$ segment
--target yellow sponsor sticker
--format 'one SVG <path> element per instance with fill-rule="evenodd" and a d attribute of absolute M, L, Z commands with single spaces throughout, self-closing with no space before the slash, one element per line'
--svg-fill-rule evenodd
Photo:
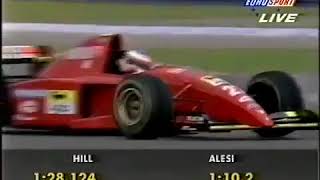
<path fill-rule="evenodd" d="M 77 112 L 78 100 L 78 96 L 76 91 L 70 90 L 50 90 L 48 91 L 47 102 L 47 113 L 50 114 L 76 114 Z"/>

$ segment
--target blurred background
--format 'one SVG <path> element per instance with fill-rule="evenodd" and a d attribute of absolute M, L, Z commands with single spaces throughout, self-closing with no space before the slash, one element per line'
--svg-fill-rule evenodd
<path fill-rule="evenodd" d="M 277 27 L 281 26 L 298 27 L 318 27 L 318 6 L 319 0 L 297 0 L 295 7 L 275 8 L 255 8 L 255 10 L 249 7 L 244 7 L 245 0 L 151 0 L 2 0 L 3 4 L 3 17 L 5 22 L 40 22 L 63 23 L 99 24 L 128 25 L 166 25 L 201 26 L 234 26 L 243 27 L 262 26 Z M 257 14 L 268 12 L 284 12 L 300 13 L 300 20 L 292 24 L 257 24 Z"/>

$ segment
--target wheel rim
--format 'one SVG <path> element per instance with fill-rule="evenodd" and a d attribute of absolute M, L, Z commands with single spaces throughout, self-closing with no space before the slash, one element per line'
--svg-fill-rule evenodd
<path fill-rule="evenodd" d="M 121 121 L 122 121 L 129 126 L 138 123 L 142 116 L 143 108 L 144 110 L 144 105 L 142 97 L 140 91 L 134 88 L 128 88 L 120 93 L 119 98 L 117 105 L 118 113 L 119 116 Z"/>

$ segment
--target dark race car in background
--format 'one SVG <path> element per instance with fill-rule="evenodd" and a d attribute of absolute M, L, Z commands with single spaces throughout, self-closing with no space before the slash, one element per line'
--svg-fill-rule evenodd
<path fill-rule="evenodd" d="M 23 46 L 2 46 L 2 58 L 0 64 L 1 64 L 0 73 L 0 114 L 2 119 L 0 124 L 6 124 L 10 121 L 11 107 L 9 104 L 9 98 L 7 84 L 9 83 L 21 81 L 33 78 L 36 73 L 37 73 L 49 63 L 50 63 L 53 58 L 52 57 L 53 52 L 51 47 L 45 46 L 32 46 L 27 45 Z"/>
<path fill-rule="evenodd" d="M 29 80 L 9 84 L 9 103 L 12 108 L 11 121 L 6 124 L 18 128 L 46 129 L 55 130 L 67 130 L 71 132 L 77 130 L 86 131 L 119 131 L 131 138 L 155 138 L 161 136 L 177 135 L 184 129 L 200 131 L 221 132 L 236 130 L 253 130 L 263 137 L 280 137 L 300 129 L 319 129 L 319 122 L 316 114 L 304 108 L 304 104 L 299 87 L 293 78 L 286 73 L 277 71 L 262 72 L 254 76 L 248 83 L 247 89 L 243 90 L 226 81 L 217 75 L 210 75 L 182 67 L 152 63 L 144 67 L 144 71 L 139 73 L 125 73 L 120 71 L 117 62 L 123 53 L 121 36 L 116 34 L 94 37 L 56 57 L 53 63 L 36 74 Z"/>
<path fill-rule="evenodd" d="M 1 62 L 2 64 L 3 78 L 7 81 L 11 82 L 15 82 L 28 79 L 33 78 L 36 73 L 38 72 L 53 60 L 53 51 L 51 47 L 47 46 L 35 46 L 26 45 L 22 46 L 2 46 L 2 58 Z"/>

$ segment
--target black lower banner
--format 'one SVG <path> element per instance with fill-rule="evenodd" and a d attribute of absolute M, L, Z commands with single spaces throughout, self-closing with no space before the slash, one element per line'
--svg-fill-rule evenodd
<path fill-rule="evenodd" d="M 172 180 L 278 180 L 288 179 L 293 180 L 318 180 L 318 154 L 317 150 L 214 150 L 108 150 L 2 150 L 2 179 L 7 180 Z"/>

